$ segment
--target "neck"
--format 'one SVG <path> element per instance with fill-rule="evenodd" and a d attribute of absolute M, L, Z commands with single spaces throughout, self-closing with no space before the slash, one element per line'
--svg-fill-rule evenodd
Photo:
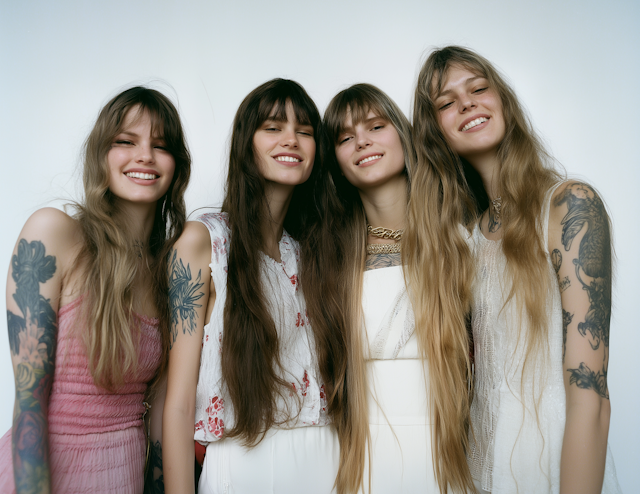
<path fill-rule="evenodd" d="M 262 226 L 262 235 L 264 243 L 263 250 L 269 255 L 275 259 L 279 260 L 279 242 L 282 236 L 284 222 L 293 193 L 294 186 L 289 186 L 268 182 L 265 187 L 265 193 L 269 214 L 268 221 Z"/>
<path fill-rule="evenodd" d="M 146 245 L 151 234 L 155 216 L 156 202 L 149 204 L 131 203 L 127 203 L 121 206 L 120 215 L 125 219 L 129 226 L 136 242 Z"/>
<path fill-rule="evenodd" d="M 407 187 L 407 180 L 405 175 L 400 175 L 375 188 L 359 191 L 362 202 L 365 210 L 368 223 L 375 227 L 382 227 L 392 229 L 399 229 L 404 228 L 405 224 L 407 204 L 408 200 Z"/>
<path fill-rule="evenodd" d="M 474 168 L 479 174 L 486 192 L 490 200 L 495 200 L 500 194 L 498 184 L 498 174 L 499 170 L 498 159 L 494 151 L 485 155 L 475 156 L 467 159 Z"/>

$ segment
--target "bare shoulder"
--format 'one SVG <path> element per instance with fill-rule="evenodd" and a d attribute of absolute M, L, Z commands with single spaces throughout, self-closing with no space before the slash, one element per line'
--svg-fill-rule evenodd
<path fill-rule="evenodd" d="M 594 221 L 600 223 L 608 223 L 608 215 L 604 203 L 596 189 L 586 182 L 571 180 L 560 185 L 551 198 L 549 225 L 550 231 L 563 229 L 563 234 L 572 233 L 571 229 L 577 227 L 581 228 L 585 222 L 593 224 Z"/>
<path fill-rule="evenodd" d="M 65 258 L 77 252 L 82 243 L 82 233 L 78 221 L 69 216 L 64 212 L 54 208 L 47 207 L 39 210 L 32 214 L 25 224 L 20 234 L 20 238 L 28 242 L 36 241 L 44 244 L 49 252 L 59 257 Z"/>
<path fill-rule="evenodd" d="M 206 226 L 202 223 L 198 221 L 188 221 L 185 225 L 183 232 L 176 243 L 174 248 L 187 255 L 200 255 L 211 251 L 211 242 L 209 232 Z"/>

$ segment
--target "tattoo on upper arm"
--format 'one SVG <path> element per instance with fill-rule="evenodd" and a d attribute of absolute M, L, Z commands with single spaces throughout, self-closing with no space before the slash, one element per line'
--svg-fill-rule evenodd
<path fill-rule="evenodd" d="M 44 244 L 39 241 L 28 242 L 20 238 L 16 254 L 12 256 L 11 275 L 17 286 L 13 298 L 23 316 L 17 315 L 7 309 L 9 339 L 12 361 L 15 369 L 16 401 L 12 439 L 14 470 L 17 492 L 39 492 L 49 486 L 47 408 L 54 368 L 57 327 L 57 316 L 49 300 L 40 295 L 40 285 L 45 283 L 55 275 L 56 261 L 54 256 L 46 255 Z"/>
<path fill-rule="evenodd" d="M 574 315 L 563 309 L 562 311 L 563 321 L 563 353 L 562 358 L 564 363 L 566 348 L 567 330 L 569 325 L 572 321 Z"/>
<path fill-rule="evenodd" d="M 174 249 L 170 264 L 169 291 L 169 295 L 171 310 L 171 330 L 172 334 L 171 347 L 176 340 L 180 323 L 182 322 L 183 334 L 186 334 L 187 330 L 191 334 L 196 330 L 196 320 L 198 316 L 195 309 L 203 306 L 195 303 L 204 296 L 204 292 L 200 290 L 204 284 L 201 281 L 201 270 L 199 270 L 196 280 L 192 282 L 192 277 L 189 263 L 185 268 L 182 259 L 177 259 L 177 250 Z"/>
<path fill-rule="evenodd" d="M 570 384 L 576 384 L 577 387 L 585 389 L 593 389 L 596 393 L 604 398 L 609 399 L 607 384 L 607 372 L 606 367 L 596 373 L 589 368 L 583 361 L 577 369 L 567 369 L 570 374 Z"/>
<path fill-rule="evenodd" d="M 401 266 L 401 253 L 391 253 L 389 254 L 369 254 L 366 259 L 365 267 L 365 271 L 383 268 L 388 267 Z"/>
<path fill-rule="evenodd" d="M 162 454 L 162 449 L 160 441 L 156 441 L 151 443 L 150 442 L 149 458 L 149 462 L 147 474 L 145 481 L 144 494 L 164 494 L 165 490 L 164 486 Z"/>
<path fill-rule="evenodd" d="M 588 184 L 576 183 L 567 187 L 563 193 L 555 200 L 554 205 L 559 206 L 566 203 L 568 211 L 562 220 L 562 242 L 566 251 L 570 250 L 575 237 L 586 227 L 586 231 L 580 242 L 578 258 L 573 259 L 576 277 L 588 295 L 589 307 L 584 320 L 577 325 L 578 332 L 585 338 L 589 332 L 589 342 L 593 350 L 598 350 L 602 342 L 604 348 L 603 369 L 596 374 L 583 362 L 578 369 L 567 369 L 571 374 L 570 383 L 582 388 L 591 388 L 604 397 L 608 397 L 606 382 L 607 371 L 611 306 L 611 251 L 609 227 L 605 207 L 601 200 Z"/>

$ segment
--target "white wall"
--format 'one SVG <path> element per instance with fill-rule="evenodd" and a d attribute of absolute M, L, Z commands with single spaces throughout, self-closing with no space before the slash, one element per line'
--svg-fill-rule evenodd
<path fill-rule="evenodd" d="M 640 393 L 632 386 L 640 340 L 634 308 L 638 303 L 640 268 L 637 255 L 640 169 L 638 111 L 640 107 L 640 3 L 634 0 L 598 2 L 592 0 L 519 2 L 511 0 L 459 1 L 327 1 L 308 3 L 279 0 L 264 2 L 113 0 L 106 2 L 32 0 L 0 3 L 0 145 L 1 155 L 0 208 L 2 212 L 0 258 L 6 269 L 16 239 L 25 220 L 36 209 L 61 198 L 77 197 L 79 150 L 102 105 L 121 88 L 136 83 L 152 83 L 178 101 L 194 159 L 192 181 L 187 194 L 189 210 L 221 202 L 226 148 L 232 117 L 243 96 L 260 83 L 276 76 L 292 78 L 304 85 L 322 111 L 335 92 L 355 82 L 370 82 L 387 91 L 409 115 L 412 91 L 421 62 L 432 46 L 456 43 L 472 47 L 494 62 L 508 75 L 550 149 L 571 175 L 578 175 L 599 188 L 612 213 L 618 262 L 611 336 L 609 380 L 612 408 L 610 440 L 624 492 L 639 492 Z M 14 385 L 6 336 L 0 338 L 0 433 L 10 427 Z M 6 321 L 2 318 L 0 331 L 6 335 Z"/>

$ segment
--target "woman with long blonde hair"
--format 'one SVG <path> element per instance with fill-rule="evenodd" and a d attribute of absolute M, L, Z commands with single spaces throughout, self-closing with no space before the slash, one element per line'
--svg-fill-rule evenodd
<path fill-rule="evenodd" d="M 352 444 L 358 445 L 358 467 L 355 488 L 363 487 L 365 492 L 446 492 L 448 488 L 458 492 L 471 485 L 465 478 L 469 478 L 462 442 L 456 447 L 459 451 L 457 463 L 449 457 L 439 460 L 439 449 L 432 449 L 432 438 L 440 433 L 434 430 L 432 407 L 434 376 L 441 376 L 441 368 L 433 369 L 429 358 L 430 328 L 416 323 L 414 316 L 412 286 L 406 283 L 411 278 L 404 263 L 407 253 L 403 235 L 411 228 L 407 217 L 411 178 L 416 169 L 410 124 L 396 104 L 381 90 L 369 84 L 357 84 L 338 93 L 328 105 L 324 119 L 327 136 L 325 153 L 340 202 L 340 209 L 328 212 L 340 219 L 332 233 L 342 245 L 343 258 L 341 262 L 344 309 L 350 322 L 349 403 L 356 422 L 366 427 L 352 430 Z M 445 438 L 449 448 L 459 438 Z"/>
<path fill-rule="evenodd" d="M 85 200 L 75 205 L 77 213 L 72 217 L 51 207 L 36 211 L 25 224 L 13 253 L 7 284 L 8 327 L 16 390 L 13 427 L 0 443 L 0 484 L 2 492 L 74 493 L 101 492 L 142 493 L 146 443 L 143 425 L 144 397 L 148 382 L 161 370 L 168 348 L 168 313 L 166 257 L 185 223 L 184 193 L 190 174 L 190 158 L 176 107 L 162 94 L 149 88 L 135 87 L 116 95 L 102 110 L 85 144 L 83 179 Z"/>
<path fill-rule="evenodd" d="M 589 184 L 565 180 L 553 167 L 512 89 L 489 61 L 471 50 L 451 45 L 430 54 L 419 75 L 414 102 L 414 126 L 418 163 L 413 192 L 424 200 L 412 204 L 411 217 L 425 234 L 414 239 L 419 247 L 408 262 L 439 287 L 448 286 L 420 308 L 426 312 L 438 306 L 442 330 L 462 335 L 464 328 L 459 316 L 471 309 L 475 365 L 475 375 L 468 454 L 471 473 L 479 492 L 619 492 L 614 467 L 607 446 L 610 409 L 607 379 L 612 268 L 609 220 L 602 200 Z M 491 205 L 478 216 L 462 163 L 466 161 L 479 173 Z M 460 227 L 461 222 L 468 225 L 470 235 Z"/>

